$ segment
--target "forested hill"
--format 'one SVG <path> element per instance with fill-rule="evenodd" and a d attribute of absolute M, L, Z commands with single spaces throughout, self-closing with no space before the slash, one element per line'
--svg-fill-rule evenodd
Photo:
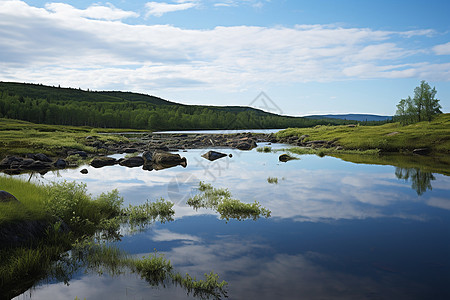
<path fill-rule="evenodd" d="M 305 116 L 306 118 L 319 119 L 327 118 L 332 119 L 342 119 L 346 120 L 363 121 L 381 121 L 392 120 L 392 116 L 386 116 L 367 114 L 337 114 L 335 115 L 331 114 L 329 115 L 313 115 Z"/>
<path fill-rule="evenodd" d="M 161 105 L 178 105 L 175 103 L 153 96 L 129 92 L 113 91 L 86 91 L 79 89 L 70 88 L 52 87 L 43 85 L 8 82 L 0 82 L 0 90 L 7 90 L 12 95 L 18 95 L 24 97 L 28 97 L 32 99 L 45 99 L 48 101 L 58 101 L 101 102 L 121 102 L 125 101 L 144 102 L 148 104 Z"/>
<path fill-rule="evenodd" d="M 158 130 L 209 129 L 238 129 L 304 127 L 329 124 L 346 124 L 351 122 L 344 120 L 317 120 L 299 117 L 280 116 L 249 107 L 229 106 L 222 107 L 212 106 L 183 105 L 152 96 L 130 92 L 110 91 L 86 91 L 79 89 L 54 87 L 32 84 L 5 82 L 0 82 L 0 117 L 23 120 L 37 123 L 115 128 L 128 128 Z"/>

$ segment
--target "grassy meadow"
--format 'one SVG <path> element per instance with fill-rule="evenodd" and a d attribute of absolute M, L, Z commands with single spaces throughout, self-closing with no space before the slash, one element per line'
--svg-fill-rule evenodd
<path fill-rule="evenodd" d="M 450 114 L 442 114 L 437 116 L 434 120 L 403 126 L 399 123 L 389 123 L 378 126 L 359 126 L 349 127 L 348 125 L 336 126 L 318 126 L 311 128 L 290 128 L 281 131 L 276 134 L 279 138 L 294 136 L 310 135 L 304 141 L 322 140 L 335 141 L 346 150 L 359 150 L 361 151 L 378 149 L 382 152 L 409 152 L 417 148 L 429 148 L 435 153 L 441 153 L 446 154 L 450 153 Z"/>
<path fill-rule="evenodd" d="M 127 139 L 118 135 L 97 134 L 100 132 L 104 133 L 121 131 L 120 132 L 132 131 L 130 129 L 126 130 L 118 129 L 96 129 L 89 127 L 83 127 L 54 125 L 36 124 L 24 121 L 0 118 L 0 157 L 7 154 L 20 155 L 38 152 L 51 156 L 55 156 L 64 149 L 75 149 L 90 152 L 96 152 L 98 149 L 85 145 L 86 137 L 92 136 L 101 141 L 106 143 L 110 142 L 112 143 Z"/>

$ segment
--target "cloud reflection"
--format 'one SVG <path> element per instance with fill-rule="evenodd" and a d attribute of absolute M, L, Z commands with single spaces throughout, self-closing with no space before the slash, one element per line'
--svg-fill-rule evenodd
<path fill-rule="evenodd" d="M 210 210 L 202 210 L 196 211 L 186 205 L 186 200 L 195 193 L 200 180 L 209 183 L 218 188 L 228 188 L 234 197 L 244 202 L 258 201 L 262 205 L 272 211 L 272 218 L 290 218 L 300 221 L 316 221 L 406 216 L 413 218 L 423 217 L 423 212 L 418 213 L 420 205 L 446 209 L 446 203 L 429 200 L 440 193 L 449 194 L 449 177 L 437 174 L 433 180 L 434 191 L 429 190 L 420 197 L 412 190 L 409 183 L 398 179 L 395 174 L 395 168 L 391 166 L 369 165 L 358 165 L 342 161 L 333 157 L 301 156 L 301 160 L 279 163 L 277 153 L 259 153 L 255 151 L 238 151 L 232 158 L 226 157 L 222 159 L 221 165 L 201 159 L 200 155 L 206 151 L 199 149 L 182 153 L 190 162 L 187 168 L 177 167 L 160 171 L 144 171 L 139 168 L 127 168 L 119 166 L 112 166 L 99 169 L 88 167 L 89 172 L 86 176 L 78 172 L 82 168 L 49 173 L 39 180 L 46 182 L 57 180 L 74 180 L 86 182 L 90 193 L 95 195 L 117 188 L 125 199 L 125 204 L 142 204 L 148 200 L 153 201 L 162 197 L 175 203 L 175 218 L 201 214 L 217 214 Z M 267 176 L 279 178 L 279 185 L 270 185 L 267 181 Z M 228 153 L 231 149 L 216 149 Z M 195 164 L 199 160 L 203 164 Z M 403 211 L 406 207 L 408 214 Z"/>

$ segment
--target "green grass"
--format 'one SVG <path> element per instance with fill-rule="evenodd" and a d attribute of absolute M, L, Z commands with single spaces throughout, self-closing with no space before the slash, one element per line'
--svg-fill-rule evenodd
<path fill-rule="evenodd" d="M 0 147 L 1 151 L 0 156 L 4 156 L 8 154 L 21 155 L 28 153 L 34 153 L 38 152 L 53 156 L 57 156 L 64 148 L 76 149 L 88 152 L 97 152 L 96 148 L 85 145 L 86 137 L 91 136 L 100 141 L 107 143 L 113 143 L 121 141 L 126 141 L 127 139 L 118 135 L 99 134 L 98 132 L 105 132 L 122 131 L 122 129 L 110 129 L 106 130 L 87 127 L 64 126 L 56 125 L 35 124 L 23 121 L 0 118 Z"/>
<path fill-rule="evenodd" d="M 310 135 L 304 141 L 322 140 L 335 141 L 347 150 L 371 150 L 378 149 L 383 152 L 409 152 L 417 148 L 429 148 L 436 153 L 450 153 L 450 114 L 440 114 L 432 122 L 422 122 L 410 125 L 403 126 L 398 123 L 390 123 L 378 126 L 359 126 L 353 127 L 345 126 L 317 126 L 313 128 L 291 128 L 281 131 L 276 134 L 278 138 L 294 136 Z"/>
<path fill-rule="evenodd" d="M 256 151 L 259 152 L 269 153 L 272 152 L 272 148 L 269 146 L 263 146 L 265 147 L 260 147 L 256 148 Z"/>
<path fill-rule="evenodd" d="M 8 176 L 0 176 L 0 189 L 8 192 L 15 196 L 21 203 L 12 202 L 6 203 L 0 203 L 0 227 L 2 224 L 30 220 L 44 220 L 48 219 L 48 215 L 45 210 L 45 201 L 47 200 L 48 188 L 44 186 L 35 184 L 21 180 L 12 178 Z"/>
<path fill-rule="evenodd" d="M 202 208 L 208 208 L 216 210 L 220 214 L 220 218 L 228 221 L 231 219 L 241 220 L 250 219 L 256 220 L 263 216 L 267 218 L 271 216 L 271 211 L 263 207 L 256 201 L 253 203 L 245 203 L 236 199 L 232 199 L 231 193 L 226 189 L 213 188 L 212 185 L 200 182 L 198 188 L 201 193 L 194 196 L 187 200 L 187 204 L 195 209 Z"/>

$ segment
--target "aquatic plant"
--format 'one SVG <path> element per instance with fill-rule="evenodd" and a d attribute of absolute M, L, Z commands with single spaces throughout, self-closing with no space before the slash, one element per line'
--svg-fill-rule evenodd
<path fill-rule="evenodd" d="M 126 222 L 133 226 L 143 226 L 147 225 L 156 221 L 160 221 L 162 223 L 173 221 L 173 217 L 175 213 L 173 209 L 173 203 L 162 198 L 154 202 L 149 202 L 147 199 L 147 202 L 143 204 L 134 206 L 130 204 L 129 207 L 123 209 L 122 213 L 124 217 L 124 222 Z"/>
<path fill-rule="evenodd" d="M 202 299 L 211 299 L 209 298 L 220 299 L 223 297 L 227 297 L 227 292 L 225 288 L 229 284 L 225 281 L 219 282 L 219 275 L 213 272 L 207 273 L 204 274 L 206 280 L 198 280 L 188 274 L 182 275 L 178 272 L 174 272 L 174 269 L 170 261 L 166 259 L 163 255 L 158 254 L 156 250 L 152 255 L 145 256 L 140 259 L 132 258 L 127 259 L 126 263 L 133 271 L 137 273 L 152 286 L 163 285 L 170 283 L 178 285 L 186 289 L 188 294 L 193 294 L 194 297 L 199 297 Z"/>
<path fill-rule="evenodd" d="M 278 184 L 278 178 L 276 177 L 268 177 L 267 180 L 268 183 L 273 184 Z"/>
<path fill-rule="evenodd" d="M 265 147 L 260 147 L 256 148 L 256 151 L 259 152 L 269 153 L 272 152 L 272 148 L 269 146 L 263 146 Z"/>
<path fill-rule="evenodd" d="M 253 203 L 244 203 L 239 200 L 231 198 L 231 194 L 228 189 L 220 188 L 215 188 L 211 185 L 200 181 L 198 190 L 202 192 L 187 200 L 187 204 L 195 209 L 204 208 L 214 209 L 216 211 L 220 214 L 220 218 L 228 221 L 231 219 L 243 220 L 248 219 L 258 220 L 262 215 L 267 218 L 270 217 L 271 211 L 263 207 L 256 201 Z"/>

